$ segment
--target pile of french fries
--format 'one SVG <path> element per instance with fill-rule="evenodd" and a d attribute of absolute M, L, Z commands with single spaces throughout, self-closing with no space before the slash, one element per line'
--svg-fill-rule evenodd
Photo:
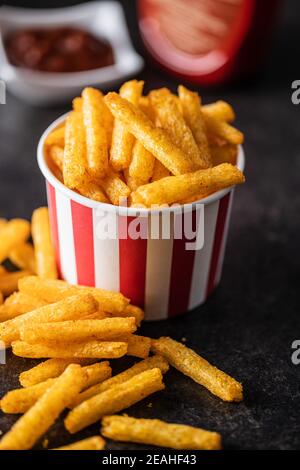
<path fill-rule="evenodd" d="M 23 220 L 1 221 L 0 238 L 1 262 L 9 258 L 18 266 L 28 271 L 15 271 L 19 275 L 18 286 L 4 290 L 5 301 L 0 307 L 0 341 L 16 355 L 25 358 L 44 359 L 38 365 L 21 373 L 19 377 L 21 388 L 9 391 L 0 401 L 2 412 L 22 415 L 0 441 L 0 450 L 25 450 L 33 448 L 65 409 L 69 410 L 64 422 L 66 429 L 73 434 L 101 420 L 101 434 L 62 447 L 57 450 L 100 450 L 105 448 L 105 442 L 102 436 L 119 441 L 132 442 L 181 449 L 221 449 L 221 437 L 218 433 L 181 424 L 167 423 L 157 419 L 136 419 L 131 417 L 115 415 L 148 396 L 165 388 L 163 377 L 171 365 L 224 401 L 240 401 L 243 397 L 242 384 L 215 367 L 186 346 L 168 337 L 162 337 L 156 340 L 135 334 L 143 318 L 143 311 L 129 302 L 122 294 L 97 288 L 71 285 L 55 278 L 53 249 L 51 245 L 47 209 L 41 208 L 33 214 L 31 231 L 29 223 Z M 111 361 L 128 355 L 141 359 L 131 367 L 115 375 L 112 374 Z M 28 244 L 27 239 L 32 232 L 33 246 Z M 7 277 L 9 273 L 1 273 L 0 278 Z"/>
<path fill-rule="evenodd" d="M 45 143 L 45 150 L 55 175 L 68 187 L 86 197 L 100 202 L 142 208 L 182 204 L 199 200 L 220 189 L 243 183 L 245 179 L 243 174 L 236 166 L 238 147 L 243 141 L 243 134 L 230 124 L 235 118 L 234 111 L 228 103 L 221 101 L 207 105 L 202 105 L 199 95 L 180 85 L 177 96 L 165 88 L 151 91 L 147 96 L 143 96 L 143 88 L 144 82 L 133 80 L 123 84 L 118 93 L 111 92 L 104 96 L 100 90 L 85 87 L 81 97 L 77 97 L 73 102 L 73 109 L 64 123 L 52 131 L 47 137 Z"/>

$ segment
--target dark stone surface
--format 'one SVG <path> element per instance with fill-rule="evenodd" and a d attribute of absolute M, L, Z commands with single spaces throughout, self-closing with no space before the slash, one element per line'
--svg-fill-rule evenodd
<path fill-rule="evenodd" d="M 296 69 L 300 51 L 298 30 L 299 18 L 299 3 L 295 0 L 286 3 L 273 43 L 273 47 L 259 77 L 246 84 L 215 90 L 200 90 L 205 102 L 222 97 L 233 104 L 237 113 L 239 127 L 246 133 L 247 184 L 236 192 L 226 258 L 221 285 L 204 306 L 188 315 L 168 321 L 143 325 L 142 333 L 155 337 L 169 335 L 175 338 L 187 337 L 187 344 L 244 383 L 245 399 L 241 404 L 225 404 L 187 378 L 172 370 L 166 377 L 166 390 L 145 400 L 128 411 L 132 415 L 142 417 L 157 417 L 172 421 L 200 426 L 221 432 L 227 449 L 300 449 L 300 387 L 300 367 L 291 363 L 291 342 L 300 338 L 299 294 L 299 273 L 300 263 L 298 250 L 300 201 L 299 184 L 300 158 L 300 108 L 291 104 L 291 82 L 299 77 Z M 7 106 L 0 106 L 0 215 L 7 217 L 21 216 L 29 217 L 34 208 L 46 202 L 44 184 L 36 163 L 36 147 L 40 134 L 52 120 L 64 112 L 66 108 L 33 108 L 8 95 Z M 0 369 L 0 394 L 18 385 L 18 372 L 30 366 L 29 362 L 9 356 L 7 366 Z M 52 447 L 98 432 L 98 424 L 70 439 L 60 422 L 46 434 Z M 146 81 L 148 88 L 165 85 L 174 88 L 178 83 L 149 64 L 141 75 Z M 136 45 L 140 47 L 137 37 L 132 2 L 126 2 L 129 22 Z M 15 422 L 15 417 L 0 415 L 0 429 L 4 432 Z M 132 449 L 136 446 L 109 443 L 109 449 Z M 10 3 L 34 6 L 42 2 L 9 2 Z M 125 368 L 125 360 L 116 361 L 117 368 Z M 58 2 L 47 2 L 52 6 L 66 2 Z"/>

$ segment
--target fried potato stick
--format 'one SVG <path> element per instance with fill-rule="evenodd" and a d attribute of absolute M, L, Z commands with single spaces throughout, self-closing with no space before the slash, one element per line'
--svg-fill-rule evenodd
<path fill-rule="evenodd" d="M 170 172 L 176 175 L 187 173 L 195 170 L 193 163 L 187 157 L 183 151 L 174 144 L 168 134 L 162 129 L 156 128 L 149 118 L 137 107 L 133 105 L 126 100 L 122 98 L 116 93 L 111 92 L 106 95 L 105 100 L 115 118 L 120 120 L 130 133 L 134 135 L 136 139 L 140 141 L 144 147 L 166 166 Z"/>
<path fill-rule="evenodd" d="M 60 280 L 54 280 L 44 279 L 34 276 L 29 276 L 22 279 L 19 283 L 19 290 L 22 292 L 33 295 L 47 302 L 56 302 L 65 298 L 82 293 L 91 293 L 99 303 L 100 310 L 111 313 L 121 314 L 129 303 L 129 300 L 120 293 L 92 287 L 80 286 L 68 284 L 67 282 Z"/>
<path fill-rule="evenodd" d="M 122 316 L 127 317 L 134 317 L 136 322 L 136 324 L 138 327 L 140 326 L 142 321 L 144 318 L 144 312 L 140 307 L 130 304 L 126 306 L 126 307 L 122 314 Z"/>
<path fill-rule="evenodd" d="M 4 322 L 0 324 L 0 339 L 5 343 L 7 347 L 11 345 L 12 341 L 19 339 L 20 335 L 20 329 L 26 325 L 32 325 L 33 323 L 54 322 L 58 322 L 68 320 L 72 320 L 97 311 L 98 307 L 98 303 L 91 294 L 88 293 L 75 295 L 52 304 L 46 305 L 10 320 Z"/>
<path fill-rule="evenodd" d="M 143 336 L 134 335 L 130 335 L 128 339 L 128 346 L 127 355 L 136 357 L 141 358 L 143 359 L 148 357 L 149 355 L 150 350 L 151 346 L 151 338 Z"/>
<path fill-rule="evenodd" d="M 181 450 L 217 450 L 221 449 L 221 436 L 217 433 L 204 430 L 200 428 L 179 424 L 172 424 L 156 419 L 138 419 L 126 416 L 107 416 L 102 419 L 102 426 L 101 433 L 107 438 L 119 441 L 128 442 L 132 442 Z"/>
<path fill-rule="evenodd" d="M 36 270 L 35 255 L 33 247 L 30 243 L 22 243 L 18 245 L 10 252 L 9 257 L 10 260 L 17 268 L 29 271 L 34 274 Z"/>
<path fill-rule="evenodd" d="M 132 159 L 129 168 L 129 176 L 131 179 L 132 190 L 136 185 L 136 187 L 147 183 L 152 177 L 154 168 L 155 158 L 139 141 L 136 141 L 133 148 L 132 155 Z"/>
<path fill-rule="evenodd" d="M 54 250 L 51 238 L 49 215 L 47 207 L 40 207 L 33 212 L 32 219 L 32 236 L 34 245 L 36 264 L 36 271 L 38 276 L 42 278 L 53 279 L 57 279 L 57 270 Z"/>
<path fill-rule="evenodd" d="M 98 394 L 103 392 L 107 390 L 116 385 L 126 382 L 133 377 L 147 370 L 150 370 L 154 368 L 159 368 L 164 375 L 169 369 L 169 366 L 167 362 L 163 357 L 158 355 L 154 355 L 137 363 L 131 367 L 116 375 L 108 379 L 101 383 L 95 385 L 87 389 L 79 394 L 71 405 L 74 407 Z"/>
<path fill-rule="evenodd" d="M 96 422 L 104 416 L 113 413 L 115 413 L 127 408 L 153 393 L 160 390 L 164 389 L 161 370 L 157 368 L 145 371 L 140 374 L 135 376 L 123 384 L 116 385 L 109 389 L 97 395 L 75 407 L 68 415 L 65 420 L 65 427 L 72 434 L 77 432 L 89 425 Z"/>
<path fill-rule="evenodd" d="M 103 359 L 118 358 L 124 356 L 127 352 L 127 342 L 111 342 L 107 341 L 103 342 L 99 341 L 91 341 L 83 343 L 71 343 L 67 345 L 63 343 L 53 343 L 55 342 L 47 343 L 36 343 L 32 344 L 22 341 L 12 341 L 12 350 L 15 355 L 20 357 L 35 358 L 68 358 L 72 357 L 77 358 L 88 358 Z"/>
<path fill-rule="evenodd" d="M 0 291 L 4 294 L 2 295 L 6 296 L 10 295 L 18 289 L 18 281 L 22 278 L 31 274 L 29 271 L 21 270 L 22 271 L 11 272 L 7 272 L 7 273 L 0 276 Z"/>
<path fill-rule="evenodd" d="M 38 343 L 42 340 L 46 342 L 82 342 L 94 340 L 103 341 L 109 341 L 124 335 L 128 335 L 136 331 L 136 327 L 135 318 L 108 318 L 101 320 L 73 320 L 56 323 L 48 323 L 28 325 L 20 329 L 20 336 L 23 341 L 31 343 Z M 142 349 L 142 340 L 138 341 L 133 341 L 132 348 L 138 352 Z M 152 341 L 148 338 L 150 342 Z"/>
<path fill-rule="evenodd" d="M 59 378 L 50 378 L 50 379 L 27 388 L 22 388 L 10 391 L 1 399 L 1 408 L 4 413 L 19 413 L 21 414 L 27 412 L 36 402 Z M 82 369 L 85 373 L 85 378 L 82 390 L 83 390 L 107 379 L 111 376 L 111 369 L 108 362 L 103 362 L 83 367 Z"/>
<path fill-rule="evenodd" d="M 233 109 L 231 105 L 224 101 L 220 100 L 219 101 L 205 105 L 202 106 L 202 111 L 205 119 L 206 118 L 211 118 L 222 121 L 231 122 L 235 120 L 235 114 Z"/>
<path fill-rule="evenodd" d="M 122 122 L 116 118 L 113 129 L 111 150 L 110 155 L 110 162 L 113 168 L 117 172 L 128 168 L 131 160 L 133 147 L 135 139 L 133 135 L 129 132 Z M 142 92 L 144 83 L 143 81 L 131 80 L 131 81 L 124 83 L 120 89 L 120 96 L 124 99 L 136 106 L 138 106 Z"/>
<path fill-rule="evenodd" d="M 88 173 L 93 177 L 100 178 L 105 176 L 108 170 L 108 145 L 106 129 L 104 128 L 102 109 L 103 96 L 100 91 L 90 87 L 86 87 L 82 92 L 83 106 L 82 110 L 86 136 Z"/>
<path fill-rule="evenodd" d="M 195 352 L 184 345 L 168 337 L 162 337 L 152 342 L 152 348 L 155 353 L 160 354 L 174 367 L 178 370 L 206 388 L 212 393 L 225 401 L 241 401 L 243 398 L 243 389 L 241 384 L 231 377 L 211 364 Z"/>
<path fill-rule="evenodd" d="M 3 226 L 0 232 L 0 264 L 9 256 L 9 254 L 14 248 L 22 243 L 26 242 L 30 234 L 30 224 L 27 220 L 21 219 L 12 219 Z"/>
<path fill-rule="evenodd" d="M 62 411 L 72 402 L 83 386 L 84 380 L 84 373 L 79 365 L 71 364 L 68 367 L 50 389 L 48 389 L 29 411 L 25 414 L 15 423 L 11 429 L 0 441 L 0 450 L 24 450 L 31 449 L 38 440 L 52 425 L 56 420 Z"/>
<path fill-rule="evenodd" d="M 109 201 L 101 187 L 96 183 L 92 181 L 89 181 L 88 183 L 78 188 L 78 191 L 81 195 L 93 200 L 104 203 L 109 203 Z"/>
<path fill-rule="evenodd" d="M 82 451 L 80 450 L 90 451 L 103 450 L 105 447 L 105 443 L 104 439 L 100 436 L 93 436 L 73 443 L 65 446 L 63 446 L 52 450 L 67 451 Z"/>
<path fill-rule="evenodd" d="M 219 165 L 223 163 L 229 163 L 233 165 L 235 165 L 237 161 L 238 149 L 239 148 L 235 145 L 227 144 L 228 145 L 219 146 L 215 146 L 211 147 L 211 152 L 212 156 L 213 166 L 215 166 Z"/>
<path fill-rule="evenodd" d="M 206 168 L 210 167 L 212 163 L 211 156 L 207 136 L 207 132 L 206 125 L 203 114 L 201 106 L 201 102 L 198 93 L 193 92 L 184 87 L 181 84 L 178 88 L 178 92 L 181 104 L 184 117 L 193 134 L 195 140 L 198 146 L 200 154 L 199 165 L 200 163 L 200 168 Z"/>
<path fill-rule="evenodd" d="M 0 311 L 0 321 L 4 321 L 12 319 L 18 316 L 28 312 L 34 310 L 47 304 L 47 302 L 33 296 L 23 293 L 19 292 L 15 292 L 5 299 L 4 305 L 1 306 Z"/>
<path fill-rule="evenodd" d="M 72 189 L 76 189 L 86 184 L 88 176 L 86 156 L 86 150 L 85 131 L 83 123 L 82 114 L 76 111 L 72 111 L 68 116 L 66 121 L 65 142 L 63 165 L 63 178 L 66 186 Z"/>
<path fill-rule="evenodd" d="M 58 146 L 63 148 L 65 144 L 65 126 L 63 126 L 55 129 L 48 135 L 45 141 L 45 145 L 50 146 L 54 146 L 52 145 Z"/>
<path fill-rule="evenodd" d="M 106 177 L 100 181 L 101 186 L 104 190 L 113 205 L 122 205 L 127 198 L 130 194 L 130 189 L 118 175 L 111 171 L 109 171 Z"/>
<path fill-rule="evenodd" d="M 156 159 L 154 165 L 153 173 L 151 181 L 155 181 L 159 180 L 168 176 L 170 176 L 170 172 L 169 171 L 160 161 Z"/>
<path fill-rule="evenodd" d="M 183 200 L 198 194 L 205 194 L 217 191 L 224 188 L 243 183 L 245 180 L 243 173 L 236 167 L 228 163 L 224 163 L 215 167 L 204 170 L 199 170 L 193 173 L 189 173 L 184 175 L 167 177 L 155 182 L 139 187 L 132 196 L 136 195 L 146 206 L 151 207 L 152 205 L 171 204 L 180 200 Z"/>
<path fill-rule="evenodd" d="M 63 171 L 63 166 L 64 154 L 64 150 L 63 148 L 56 145 L 52 145 L 48 150 L 48 153 L 53 162 L 58 168 L 62 173 Z"/>

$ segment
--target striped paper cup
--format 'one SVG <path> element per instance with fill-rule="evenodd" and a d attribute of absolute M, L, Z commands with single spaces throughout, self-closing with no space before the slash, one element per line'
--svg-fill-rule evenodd
<path fill-rule="evenodd" d="M 38 161 L 40 169 L 46 180 L 51 227 L 60 277 L 71 283 L 98 287 L 121 292 L 130 299 L 132 303 L 145 308 L 145 320 L 156 320 L 165 319 L 189 311 L 202 304 L 220 281 L 228 231 L 234 188 L 222 190 L 196 203 L 154 210 L 130 208 L 101 203 L 88 199 L 69 189 L 60 182 L 49 168 L 44 150 L 45 137 L 67 117 L 62 116 L 49 126 L 41 138 L 38 148 Z M 238 157 L 238 168 L 244 170 L 244 152 L 240 146 Z M 166 221 L 170 223 L 166 229 L 157 228 Z M 195 239 L 198 246 L 195 250 Z"/>

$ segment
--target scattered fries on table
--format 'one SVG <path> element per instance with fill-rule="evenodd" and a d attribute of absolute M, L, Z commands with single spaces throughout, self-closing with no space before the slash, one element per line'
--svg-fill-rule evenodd
<path fill-rule="evenodd" d="M 53 130 L 45 139 L 45 151 L 51 167 L 56 175 L 66 186 L 95 201 L 106 203 L 151 209 L 152 205 L 161 205 L 184 204 L 199 200 L 221 189 L 244 182 L 244 175 L 236 167 L 238 145 L 243 143 L 244 135 L 231 124 L 235 118 L 235 114 L 230 104 L 223 101 L 203 105 L 200 96 L 180 84 L 177 95 L 166 88 L 152 90 L 146 97 L 143 93 L 144 81 L 131 80 L 121 86 L 119 93 L 111 92 L 104 96 L 101 91 L 89 87 L 84 89 L 81 97 L 77 97 L 73 102 L 73 109 L 67 118 L 65 124 Z M 151 198 L 142 199 L 138 197 L 142 192 L 151 193 Z"/>

